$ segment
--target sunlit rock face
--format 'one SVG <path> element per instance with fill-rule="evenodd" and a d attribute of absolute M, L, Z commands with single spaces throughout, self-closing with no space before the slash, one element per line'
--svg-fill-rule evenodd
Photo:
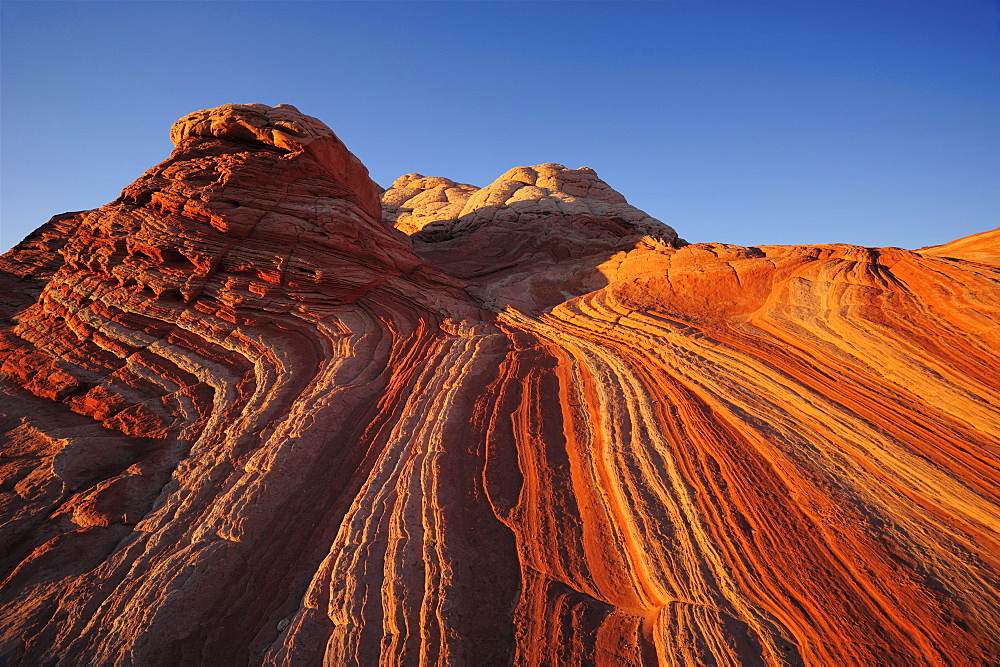
<path fill-rule="evenodd" d="M 173 126 L 174 153 L 101 209 L 56 217 L 0 260 L 3 305 L 0 492 L 0 661 L 12 664 L 626 664 L 989 665 L 1000 652 L 1000 390 L 1000 248 L 996 231 L 919 251 L 834 245 L 744 247 L 683 243 L 671 229 L 632 207 L 592 171 L 551 164 L 516 168 L 482 190 L 439 177 L 404 176 L 379 197 L 363 166 L 324 125 L 289 106 L 230 105 L 189 115 Z"/>
<path fill-rule="evenodd" d="M 408 174 L 401 177 L 382 196 L 385 219 L 403 232 L 425 241 L 439 241 L 469 234 L 482 227 L 503 224 L 525 228 L 539 221 L 562 217 L 606 219 L 617 223 L 623 228 L 622 233 L 648 233 L 676 242 L 678 236 L 673 229 L 627 203 L 624 197 L 599 178 L 594 170 L 586 167 L 574 170 L 558 164 L 550 163 L 529 167 L 524 166 L 511 169 L 490 185 L 481 189 L 445 178 Z"/>

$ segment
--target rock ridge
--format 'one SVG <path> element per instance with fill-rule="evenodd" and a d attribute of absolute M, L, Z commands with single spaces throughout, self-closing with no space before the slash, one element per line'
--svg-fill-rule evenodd
<path fill-rule="evenodd" d="M 426 242 L 449 240 L 494 223 L 528 224 L 555 216 L 583 216 L 616 221 L 623 226 L 622 235 L 635 234 L 656 236 L 674 244 L 679 240 L 673 229 L 627 203 L 625 198 L 597 176 L 596 172 L 588 167 L 569 169 L 558 163 L 513 167 L 487 187 L 481 189 L 439 177 L 426 177 L 415 173 L 402 176 L 382 195 L 383 214 L 386 220 L 405 233 Z"/>

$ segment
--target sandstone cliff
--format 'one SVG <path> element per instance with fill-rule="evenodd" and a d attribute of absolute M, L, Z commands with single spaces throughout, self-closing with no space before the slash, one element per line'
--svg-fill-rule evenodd
<path fill-rule="evenodd" d="M 835 245 L 742 247 L 684 243 L 673 230 L 633 207 L 591 170 L 548 164 L 513 169 L 485 188 L 410 173 L 381 195 L 362 165 L 326 126 L 289 106 L 229 105 L 183 117 L 173 128 L 174 153 L 100 209 L 56 217 L 0 260 L 3 301 L 0 493 L 0 660 L 13 664 L 625 664 L 988 665 L 1000 654 L 1000 265 L 996 231 L 920 251 Z"/>

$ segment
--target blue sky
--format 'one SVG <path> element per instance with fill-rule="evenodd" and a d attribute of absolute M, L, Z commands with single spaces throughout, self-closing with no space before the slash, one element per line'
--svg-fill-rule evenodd
<path fill-rule="evenodd" d="M 440 175 L 483 187 L 512 166 L 550 162 L 591 167 L 635 205 L 676 228 L 684 239 L 746 245 L 838 242 L 917 248 L 1000 226 L 1000 4 L 988 0 L 771 2 L 39 2 L 2 1 L 0 245 L 4 251 L 55 213 L 101 206 L 148 168 L 170 155 L 169 127 L 187 112 L 231 102 L 289 103 L 329 124 L 384 187 L 404 172 Z"/>

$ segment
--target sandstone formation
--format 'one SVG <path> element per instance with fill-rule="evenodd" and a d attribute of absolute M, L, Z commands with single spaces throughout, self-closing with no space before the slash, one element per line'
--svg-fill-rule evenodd
<path fill-rule="evenodd" d="M 920 249 L 920 254 L 967 260 L 994 265 L 1000 264 L 1000 228 L 962 238 L 943 245 Z"/>
<path fill-rule="evenodd" d="M 0 258 L 0 323 L 7 323 L 13 315 L 35 301 L 45 283 L 62 264 L 61 250 L 75 232 L 85 212 L 75 212 L 55 216 Z"/>
<path fill-rule="evenodd" d="M 382 197 L 385 220 L 404 232 L 426 241 L 440 241 L 467 234 L 485 226 L 512 223 L 522 226 L 540 220 L 564 217 L 581 217 L 612 220 L 625 227 L 633 227 L 636 232 L 656 235 L 672 241 L 678 240 L 674 230 L 627 203 L 626 199 L 598 177 L 593 170 L 585 167 L 573 170 L 558 164 L 550 163 L 529 167 L 518 167 L 510 170 L 490 185 L 481 189 L 439 177 L 428 178 L 416 173 L 401 176 Z"/>
<path fill-rule="evenodd" d="M 632 250 L 639 244 L 666 248 L 686 244 L 673 229 L 632 206 L 589 168 L 574 170 L 552 163 L 511 169 L 487 187 L 480 189 L 443 178 L 409 174 L 401 177 L 382 195 L 383 218 L 410 236 L 418 253 L 430 264 L 462 280 L 466 290 L 481 303 L 496 311 L 509 306 L 527 310 L 549 307 L 607 285 L 607 272 L 597 268 L 611 257 Z"/>
<path fill-rule="evenodd" d="M 550 164 L 516 168 L 485 189 L 410 173 L 381 195 L 361 164 L 326 126 L 289 106 L 229 105 L 188 115 L 173 126 L 174 153 L 100 209 L 55 218 L 0 260 L 5 326 L 0 343 L 0 582 L 0 661 L 12 664 L 209 664 L 990 665 L 1000 652 L 1000 254 L 998 231 L 919 251 L 838 245 L 745 247 L 684 243 L 673 230 L 632 207 L 592 171 Z"/>

